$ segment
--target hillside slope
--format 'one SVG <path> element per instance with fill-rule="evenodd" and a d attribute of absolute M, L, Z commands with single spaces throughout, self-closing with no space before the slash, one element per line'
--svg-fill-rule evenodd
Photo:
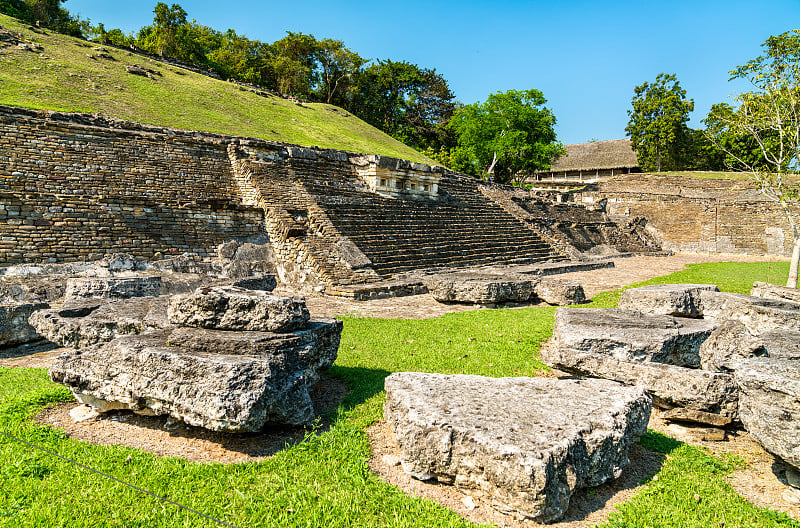
<path fill-rule="evenodd" d="M 99 50 L 95 44 L 48 31 L 33 30 L 27 25 L 5 15 L 0 16 L 0 45 L 0 104 L 38 109 L 95 113 L 143 123 L 258 138 L 282 142 L 391 156 L 427 163 L 434 163 L 417 151 L 399 142 L 349 113 L 332 105 L 313 103 L 300 104 L 275 96 L 262 96 L 235 85 L 125 51 L 109 47 Z M 128 73 L 125 67 L 139 65 L 155 73 L 145 76 Z M 23 47 L 19 46 L 17 36 L 21 37 Z"/>

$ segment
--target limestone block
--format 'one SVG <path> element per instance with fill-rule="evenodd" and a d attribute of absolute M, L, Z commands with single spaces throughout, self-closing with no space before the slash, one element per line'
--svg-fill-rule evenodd
<path fill-rule="evenodd" d="M 534 292 L 536 297 L 549 304 L 561 306 L 575 304 L 580 304 L 586 300 L 585 293 L 581 284 L 573 280 L 550 277 L 541 277 L 534 285 Z"/>
<path fill-rule="evenodd" d="M 800 303 L 800 289 L 793 288 L 756 281 L 753 286 L 751 293 L 752 296 L 775 300 L 780 300 Z"/>
<path fill-rule="evenodd" d="M 244 330 L 278 332 L 288 332 L 305 326 L 310 317 L 303 297 L 286 297 L 276 296 L 264 291 L 243 289 L 233 286 L 200 287 L 194 293 L 173 296 L 169 304 L 168 311 L 169 321 L 175 325 L 226 330 Z"/>
<path fill-rule="evenodd" d="M 302 363 L 306 366 L 304 374 L 308 383 L 313 384 L 317 379 L 319 372 L 330 367 L 336 359 L 343 322 L 330 318 L 318 318 L 310 321 L 306 328 L 287 333 L 280 333 L 245 331 L 230 331 L 193 328 L 176 328 L 169 333 L 166 340 L 167 345 L 190 350 L 213 352 L 226 355 L 243 355 L 257 357 L 275 357 L 287 363 Z"/>
<path fill-rule="evenodd" d="M 70 299 L 95 297 L 94 298 L 122 299 L 134 297 L 158 296 L 162 290 L 161 277 L 157 276 L 147 277 L 127 277 L 121 278 L 105 277 L 73 278 L 67 279 L 66 284 L 65 298 Z"/>
<path fill-rule="evenodd" d="M 49 308 L 49 305 L 45 303 L 16 303 L 12 304 L 0 304 L 0 348 L 14 346 L 43 339 L 37 333 L 35 329 L 29 324 L 29 316 L 38 310 Z"/>
<path fill-rule="evenodd" d="M 679 317 L 688 317 L 697 318 L 703 315 L 699 291 L 719 291 L 716 285 L 692 284 L 667 284 L 665 285 L 653 285 L 630 289 L 623 291 L 618 305 L 620 309 L 634 310 L 651 315 L 669 315 Z"/>
<path fill-rule="evenodd" d="M 767 350 L 762 341 L 753 336 L 744 324 L 739 321 L 725 321 L 718 327 L 700 347 L 699 352 L 702 368 L 714 372 L 733 372 L 741 361 L 756 356 L 767 356 Z"/>
<path fill-rule="evenodd" d="M 800 365 L 797 361 L 777 358 L 753 358 L 741 364 L 735 374 L 740 390 L 740 399 L 739 410 L 740 418 L 745 427 L 764 447 L 768 451 L 781 458 L 795 468 L 800 468 Z"/>
<path fill-rule="evenodd" d="M 641 388 L 624 386 L 605 380 L 564 380 L 540 378 L 488 378 L 479 376 L 412 373 L 391 374 L 385 381 L 386 397 L 384 416 L 395 436 L 403 469 L 417 479 L 435 479 L 479 495 L 494 508 L 503 512 L 544 522 L 555 521 L 563 515 L 575 490 L 598 485 L 618 477 L 627 462 L 628 446 L 646 430 L 651 409 L 650 400 Z"/>
<path fill-rule="evenodd" d="M 441 274 L 424 277 L 424 282 L 431 295 L 439 302 L 456 302 L 481 304 L 511 302 L 527 302 L 533 297 L 535 279 L 523 276 L 468 273 L 457 273 Z"/>
<path fill-rule="evenodd" d="M 699 348 L 719 323 L 698 319 L 679 318 L 665 315 L 646 315 L 635 311 L 616 309 L 584 309 L 558 308 L 556 312 L 553 339 L 556 347 L 609 355 L 624 361 L 650 361 L 694 368 L 700 367 Z"/>
<path fill-rule="evenodd" d="M 253 432 L 261 430 L 268 423 L 310 425 L 316 415 L 307 389 L 318 374 L 311 364 L 315 359 L 320 366 L 330 364 L 330 346 L 337 340 L 342 326 L 322 322 L 310 334 L 298 337 L 307 351 L 316 348 L 317 352 L 265 355 L 225 354 L 209 351 L 167 345 L 168 333 L 156 332 L 121 337 L 109 342 L 63 353 L 54 362 L 49 373 L 53 381 L 67 385 L 79 400 L 101 410 L 128 408 L 138 413 L 162 415 L 166 414 L 189 424 L 219 431 L 238 432 Z M 313 343 L 313 333 L 326 335 L 317 348 Z"/>
<path fill-rule="evenodd" d="M 789 359 L 800 359 L 800 331 L 777 329 L 763 333 L 760 337 L 760 341 L 766 349 L 769 357 Z"/>
<path fill-rule="evenodd" d="M 112 340 L 122 335 L 137 334 L 152 330 L 171 327 L 166 316 L 166 308 L 170 296 L 160 297 L 141 297 L 114 301 L 99 305 L 90 302 L 82 305 L 71 305 L 65 308 L 41 310 L 34 313 L 30 318 L 30 323 L 41 336 L 61 346 L 79 348 Z"/>
<path fill-rule="evenodd" d="M 17 275 L 19 276 L 0 276 L 0 304 L 35 303 L 56 301 L 64 296 L 66 278 L 60 277 L 35 275 L 31 276 Z"/>
<path fill-rule="evenodd" d="M 732 375 L 676 366 L 660 363 L 626 361 L 607 354 L 556 347 L 549 345 L 542 348 L 540 352 L 543 361 L 551 367 L 580 375 L 613 380 L 629 385 L 638 385 L 645 388 L 652 396 L 655 404 L 664 408 L 678 407 L 716 414 L 735 419 L 738 411 L 738 391 Z"/>
<path fill-rule="evenodd" d="M 266 274 L 258 276 L 241 279 L 233 282 L 232 286 L 252 290 L 258 290 L 270 292 L 277 286 L 277 281 L 275 275 L 271 274 Z"/>
<path fill-rule="evenodd" d="M 745 295 L 722 292 L 702 291 L 701 296 L 704 317 L 720 320 L 737 320 L 745 324 L 750 332 L 757 336 L 770 330 L 781 329 L 800 331 L 800 304 L 786 301 L 767 299 Z"/>

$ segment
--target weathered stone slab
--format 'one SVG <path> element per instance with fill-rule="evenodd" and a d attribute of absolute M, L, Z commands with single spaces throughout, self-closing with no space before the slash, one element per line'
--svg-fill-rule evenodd
<path fill-rule="evenodd" d="M 92 304 L 59 309 L 39 310 L 29 318 L 30 323 L 42 337 L 65 347 L 79 348 L 112 340 L 122 335 L 137 334 L 152 330 L 167 328 L 171 326 L 166 317 L 166 308 L 170 296 L 142 297 L 109 302 L 93 308 Z"/>
<path fill-rule="evenodd" d="M 316 416 L 308 390 L 322 368 L 327 368 L 335 358 L 342 323 L 329 320 L 313 322 L 308 331 L 295 332 L 294 342 L 300 347 L 290 353 L 282 353 L 281 348 L 291 337 L 283 341 L 268 354 L 220 353 L 216 350 L 203 350 L 208 346 L 219 348 L 221 344 L 233 340 L 226 350 L 242 352 L 248 339 L 264 350 L 271 338 L 256 332 L 239 333 L 201 330 L 193 330 L 195 335 L 158 332 L 120 337 L 110 342 L 63 353 L 55 361 L 50 371 L 51 380 L 69 386 L 79 401 L 89 404 L 100 412 L 124 408 L 145 414 L 166 414 L 190 424 L 220 431 L 237 432 L 253 432 L 261 430 L 268 423 L 310 425 Z M 177 341 L 189 347 L 176 346 Z"/>
<path fill-rule="evenodd" d="M 740 418 L 745 427 L 767 450 L 796 468 L 800 468 L 800 362 L 792 360 L 773 358 L 755 358 L 742 363 L 736 371 L 735 376 L 740 389 L 740 403 L 739 410 Z"/>
<path fill-rule="evenodd" d="M 800 331 L 775 329 L 764 333 L 760 337 L 760 341 L 766 349 L 769 357 L 789 359 L 800 359 Z"/>
<path fill-rule="evenodd" d="M 266 274 L 263 275 L 236 280 L 232 285 L 236 287 L 247 289 L 267 291 L 270 292 L 274 290 L 277 285 L 277 280 L 274 274 Z"/>
<path fill-rule="evenodd" d="M 385 380 L 387 399 L 383 415 L 393 431 L 399 447 L 399 454 L 404 470 L 416 478 L 437 480 L 479 493 L 499 511 L 547 522 L 556 520 L 563 515 L 575 490 L 598 485 L 619 476 L 626 463 L 628 446 L 646 430 L 651 409 L 649 399 L 641 388 L 624 386 L 604 380 L 565 380 L 538 378 L 487 378 L 478 376 L 411 373 L 394 373 Z"/>
<path fill-rule="evenodd" d="M 694 368 L 700 367 L 699 348 L 719 323 L 697 319 L 679 318 L 663 315 L 647 315 L 629 310 L 613 309 L 581 309 L 559 308 L 556 312 L 553 338 L 555 346 L 559 347 L 608 355 L 623 361 L 643 361 L 664 363 Z"/>
<path fill-rule="evenodd" d="M 745 324 L 750 332 L 757 336 L 768 331 L 778 329 L 786 329 L 800 331 L 800 304 L 789 302 L 724 292 L 701 291 L 701 296 L 704 317 L 720 320 L 738 320 Z"/>
<path fill-rule="evenodd" d="M 534 284 L 537 280 L 523 276 L 483 274 L 479 273 L 449 273 L 424 277 L 424 282 L 430 294 L 439 302 L 456 302 L 482 304 L 509 302 L 528 302 L 534 295 Z"/>
<path fill-rule="evenodd" d="M 680 407 L 719 415 L 735 419 L 738 412 L 738 391 L 732 375 L 676 366 L 665 364 L 622 360 L 607 354 L 560 348 L 549 345 L 542 348 L 540 352 L 543 361 L 551 367 L 580 375 L 613 380 L 629 385 L 638 385 L 645 388 L 652 396 L 655 405 L 664 408 Z"/>
<path fill-rule="evenodd" d="M 681 317 L 699 318 L 703 315 L 700 291 L 719 291 L 716 285 L 694 284 L 668 284 L 664 285 L 652 285 L 634 288 L 623 291 L 618 305 L 620 309 L 632 310 L 651 315 L 667 315 Z"/>
<path fill-rule="evenodd" d="M 67 299 L 89 298 L 124 299 L 135 297 L 158 296 L 161 291 L 161 277 L 156 276 L 148 277 L 107 277 L 73 278 L 67 279 L 65 295 Z"/>
<path fill-rule="evenodd" d="M 577 281 L 566 279 L 550 277 L 542 277 L 534 283 L 534 292 L 536 297 L 549 304 L 561 306 L 575 304 L 580 304 L 586 300 L 585 292 L 581 284 Z"/>
<path fill-rule="evenodd" d="M 65 278 L 49 276 L 20 276 L 0 276 L 0 304 L 34 303 L 49 302 L 55 301 L 63 297 L 65 290 Z"/>
<path fill-rule="evenodd" d="M 661 417 L 665 420 L 672 421 L 697 423 L 719 427 L 723 427 L 730 424 L 733 420 L 729 417 L 725 417 L 718 414 L 711 413 L 678 407 L 664 411 Z"/>
<path fill-rule="evenodd" d="M 304 299 L 300 297 L 286 297 L 276 296 L 264 291 L 252 290 L 230 286 L 220 287 L 200 287 L 192 294 L 176 295 L 170 300 L 168 314 L 170 322 L 177 325 L 225 330 L 244 330 L 278 332 L 287 332 L 304 327 L 310 318 Z"/>
<path fill-rule="evenodd" d="M 714 372 L 733 372 L 741 361 L 753 357 L 767 355 L 767 350 L 762 341 L 753 336 L 744 324 L 739 321 L 724 321 L 709 337 L 700 347 L 699 352 L 702 369 Z"/>
<path fill-rule="evenodd" d="M 330 318 L 319 318 L 310 321 L 306 328 L 287 333 L 215 330 L 194 328 L 176 328 L 169 333 L 166 340 L 167 345 L 185 349 L 212 352 L 227 355 L 245 355 L 259 358 L 274 357 L 279 361 L 291 364 L 304 364 L 307 383 L 312 384 L 317 380 L 318 372 L 330 368 L 337 356 L 342 326 L 342 321 Z"/>
<path fill-rule="evenodd" d="M 19 303 L 15 304 L 0 304 L 0 348 L 14 346 L 43 339 L 28 322 L 30 315 L 38 310 L 49 308 L 49 305 L 45 303 Z"/>
<path fill-rule="evenodd" d="M 800 289 L 793 288 L 756 281 L 753 286 L 751 293 L 752 296 L 768 299 L 783 301 L 787 301 L 796 303 L 800 303 Z"/>

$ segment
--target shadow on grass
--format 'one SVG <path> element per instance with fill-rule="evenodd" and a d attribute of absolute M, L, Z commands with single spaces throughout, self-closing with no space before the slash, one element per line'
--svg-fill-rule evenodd
<path fill-rule="evenodd" d="M 384 390 L 384 379 L 392 373 L 382 369 L 373 369 L 358 367 L 342 367 L 334 365 L 329 371 L 330 375 L 341 380 L 347 385 L 349 392 L 344 398 L 341 406 L 343 410 L 349 410 L 363 403 L 372 397 Z"/>

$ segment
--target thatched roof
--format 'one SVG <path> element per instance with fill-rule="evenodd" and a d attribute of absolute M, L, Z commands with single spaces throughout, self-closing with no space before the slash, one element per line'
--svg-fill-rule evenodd
<path fill-rule="evenodd" d="M 618 140 L 599 141 L 586 143 L 565 145 L 567 155 L 561 157 L 554 162 L 550 170 L 541 172 L 552 172 L 586 170 L 636 168 L 638 164 L 636 155 L 631 146 L 630 139 L 620 139 Z"/>

